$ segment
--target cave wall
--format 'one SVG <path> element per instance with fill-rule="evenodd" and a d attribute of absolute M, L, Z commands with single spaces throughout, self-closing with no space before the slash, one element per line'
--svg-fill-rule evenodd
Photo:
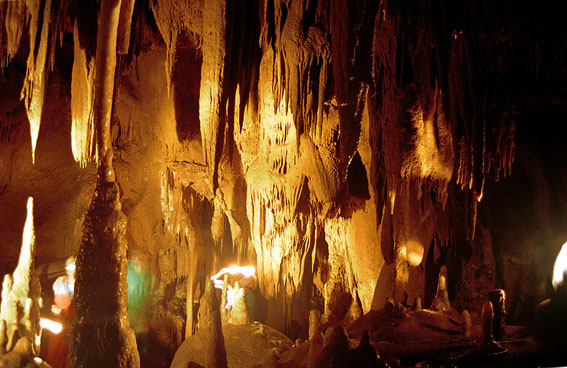
<path fill-rule="evenodd" d="M 365 312 L 382 306 L 387 299 L 410 302 L 418 295 L 427 305 L 433 298 L 440 266 L 448 265 L 450 295 L 459 309 L 478 307 L 486 289 L 505 287 L 514 319 L 529 318 L 531 307 L 545 294 L 553 260 L 565 235 L 561 225 L 566 216 L 564 150 L 553 129 L 564 116 L 566 71 L 564 63 L 566 34 L 559 16 L 561 9 L 472 1 L 463 2 L 298 0 L 210 1 L 135 1 L 129 51 L 119 58 L 111 128 L 117 181 L 121 189 L 129 247 L 149 255 L 151 267 L 159 279 L 159 294 L 163 303 L 155 317 L 175 326 L 171 344 L 179 343 L 183 327 L 184 300 L 199 300 L 207 276 L 230 263 L 251 263 L 257 267 L 260 291 L 266 302 L 265 322 L 293 335 L 305 335 L 309 308 L 320 308 L 328 321 L 342 320 L 353 302 Z M 8 268 L 17 259 L 28 194 L 36 198 L 37 264 L 65 257 L 76 250 L 82 233 L 82 223 L 94 189 L 97 156 L 91 146 L 75 162 L 71 142 L 72 108 L 87 117 L 93 108 L 84 92 L 93 88 L 91 79 L 96 2 L 59 1 L 55 2 L 0 2 L 2 78 L 0 121 L 0 227 L 3 251 L 0 260 Z M 31 97 L 20 101 L 21 88 L 42 92 L 43 104 L 34 164 L 30 147 Z M 46 61 L 27 56 L 35 43 L 47 47 Z M 45 78 L 45 89 L 28 81 L 30 70 Z M 51 21 L 44 28 L 39 15 L 46 3 Z M 76 132 L 86 143 L 94 139 L 87 128 Z"/>

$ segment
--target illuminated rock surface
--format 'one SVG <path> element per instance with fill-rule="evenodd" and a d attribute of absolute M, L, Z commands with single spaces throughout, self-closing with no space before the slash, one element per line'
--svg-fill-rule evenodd
<path fill-rule="evenodd" d="M 216 292 L 210 282 L 201 300 L 201 305 L 198 318 L 199 322 L 199 326 L 197 331 L 194 336 L 187 338 L 176 353 L 171 365 L 173 367 L 186 367 L 196 363 L 198 367 L 215 367 L 224 368 L 228 366 L 228 358 L 226 346 L 229 342 L 223 337 L 223 331 L 221 326 L 220 305 L 217 297 Z"/>
<path fill-rule="evenodd" d="M 270 327 L 255 321 L 254 323 L 240 325 L 224 324 L 222 328 L 226 349 L 227 363 L 228 367 L 251 367 L 277 359 L 286 351 L 292 347 L 293 343 L 289 338 L 280 332 Z M 172 368 L 185 367 L 188 362 L 193 361 L 205 366 L 199 358 L 202 354 L 202 350 L 198 347 L 202 344 L 202 339 L 210 338 L 205 334 L 198 334 L 186 340 L 179 348 L 172 363 Z"/>
<path fill-rule="evenodd" d="M 116 33 L 106 51 L 118 52 L 116 72 L 96 82 L 97 55 L 106 53 L 96 44 L 99 23 L 107 24 L 97 1 L 0 1 L 0 235 L 0 271 L 11 274 L 18 258 L 27 196 L 36 199 L 37 263 L 47 265 L 77 252 L 85 231 L 83 225 L 97 186 L 97 167 L 110 157 L 124 217 L 121 242 L 149 256 L 149 264 L 158 281 L 158 302 L 149 315 L 155 320 L 168 362 L 183 338 L 197 330 L 199 305 L 208 275 L 229 264 L 252 264 L 257 268 L 258 302 L 250 311 L 251 317 L 296 338 L 309 336 L 309 314 L 314 309 L 323 317 L 313 326 L 343 325 L 392 301 L 392 306 L 408 305 L 419 297 L 424 308 L 431 305 L 437 293 L 439 271 L 446 265 L 447 281 L 438 304 L 480 314 L 486 290 L 505 289 L 507 319 L 530 322 L 537 304 L 548 297 L 550 276 L 557 251 L 567 238 L 566 146 L 558 129 L 564 119 L 567 96 L 567 38 L 563 17 L 565 5 L 492 3 L 478 1 L 422 3 L 417 1 L 267 0 L 238 1 L 216 0 L 123 0 L 115 19 Z M 107 142 L 96 147 L 95 125 L 104 116 Z M 83 265 L 88 272 L 99 258 L 94 256 Z M 118 276 L 121 265 L 108 270 Z M 120 247 L 120 265 L 127 253 Z M 105 102 L 95 99 L 104 90 Z"/>
<path fill-rule="evenodd" d="M 5 275 L 2 285 L 0 312 L 0 366 L 7 367 L 19 367 L 48 366 L 33 359 L 39 355 L 40 347 L 39 339 L 41 335 L 40 318 L 40 305 L 41 287 L 34 266 L 36 244 L 35 239 L 33 205 L 33 198 L 29 197 L 27 203 L 27 214 L 23 232 L 21 248 L 18 264 L 13 273 Z"/>

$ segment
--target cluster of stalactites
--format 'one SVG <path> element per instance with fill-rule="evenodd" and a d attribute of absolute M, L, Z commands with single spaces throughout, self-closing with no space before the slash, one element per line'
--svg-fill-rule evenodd
<path fill-rule="evenodd" d="M 68 2 L 64 1 L 53 4 L 51 0 L 27 0 L 25 1 L 5 1 L 0 4 L 0 21 L 4 23 L 0 28 L 0 35 L 6 42 L 0 45 L 0 67 L 5 67 L 21 52 L 28 51 L 26 72 L 20 97 L 24 101 L 30 126 L 31 150 L 32 161 L 35 162 L 35 151 L 41 123 L 44 98 L 48 75 L 48 69 L 53 67 L 56 45 L 57 41 L 62 42 L 65 11 Z M 23 31 L 27 30 L 27 38 Z M 53 5 L 59 5 L 58 9 Z"/>
<path fill-rule="evenodd" d="M 479 60 L 479 54 L 491 59 L 494 45 L 482 43 L 486 41 L 473 42 L 468 31 L 461 29 L 445 34 L 439 31 L 447 29 L 436 25 L 431 19 L 418 20 L 414 11 L 394 3 L 383 2 L 377 16 L 374 37 L 374 78 L 376 93 L 375 104 L 380 154 L 384 167 L 382 174 L 388 189 L 385 193 L 394 193 L 399 186 L 400 174 L 403 180 L 412 180 L 425 184 L 424 189 L 430 189 L 436 193 L 438 201 L 444 206 L 450 183 L 455 183 L 463 193 L 466 210 L 467 237 L 471 240 L 474 236 L 477 203 L 482 199 L 485 180 L 489 174 L 493 174 L 496 180 L 509 174 L 515 151 L 515 108 L 494 90 L 493 85 L 478 76 L 484 73 L 485 61 Z M 445 13 L 437 9 L 427 9 L 426 14 Z M 458 20 L 445 20 L 445 22 L 456 22 L 446 27 L 458 26 Z"/>
<path fill-rule="evenodd" d="M 276 1 L 274 5 L 273 24 L 270 23 L 271 14 L 263 13 L 261 35 L 264 49 L 273 48 L 274 75 L 272 89 L 274 96 L 274 107 L 276 111 L 281 106 L 280 101 L 285 100 L 285 109 L 291 109 L 297 135 L 306 134 L 316 142 L 320 138 L 323 121 L 323 105 L 325 101 L 330 70 L 331 56 L 330 44 L 326 33 L 320 27 L 308 24 L 305 9 L 305 5 L 303 1 L 288 2 Z"/>
<path fill-rule="evenodd" d="M 0 37 L 7 42 L 0 44 L 0 67 L 7 67 L 11 61 L 21 53 L 28 52 L 25 76 L 20 97 L 24 101 L 30 126 L 31 148 L 32 161 L 35 162 L 35 152 L 40 129 L 49 71 L 54 65 L 57 42 L 61 45 L 63 41 L 63 35 L 69 4 L 67 0 L 55 2 L 51 0 L 27 0 L 23 1 L 4 1 L 0 3 Z M 74 53 L 71 88 L 71 108 L 72 118 L 71 143 L 74 159 L 83 167 L 91 160 L 97 158 L 97 150 L 95 146 L 95 130 L 93 124 L 94 78 L 95 71 L 92 50 L 86 51 L 87 45 L 79 40 L 83 32 L 92 32 L 87 26 L 78 24 L 80 17 L 76 18 L 73 32 L 74 40 Z M 129 52 L 131 21 L 134 8 L 134 0 L 122 0 L 121 5 L 118 47 L 118 52 L 124 54 Z"/>

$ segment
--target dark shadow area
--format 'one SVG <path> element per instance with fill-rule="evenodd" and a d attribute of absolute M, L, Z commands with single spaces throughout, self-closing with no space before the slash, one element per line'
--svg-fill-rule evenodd
<path fill-rule="evenodd" d="M 172 77 L 172 91 L 174 99 L 175 115 L 177 126 L 177 135 L 179 141 L 201 140 L 199 113 L 199 99 L 201 75 L 202 57 L 202 50 L 196 47 L 194 37 L 186 34 L 180 34 L 177 40 L 176 61 Z"/>
<path fill-rule="evenodd" d="M 385 303 L 391 295 L 393 289 L 395 277 L 395 266 L 391 264 L 385 264 L 382 268 L 376 284 L 372 302 L 371 309 L 374 310 L 384 307 Z"/>
<path fill-rule="evenodd" d="M 368 186 L 368 179 L 365 167 L 361 159 L 360 155 L 357 150 L 352 158 L 347 170 L 347 180 L 349 188 L 349 192 L 350 196 L 351 196 L 366 200 L 370 199 L 370 196 Z"/>

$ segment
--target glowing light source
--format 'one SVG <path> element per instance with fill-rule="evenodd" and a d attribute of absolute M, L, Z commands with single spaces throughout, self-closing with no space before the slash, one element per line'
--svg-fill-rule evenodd
<path fill-rule="evenodd" d="M 556 259 L 553 270 L 553 275 L 552 282 L 553 286 L 556 290 L 565 282 L 564 277 L 567 272 L 567 242 L 563 244 L 563 245 Z"/>
<path fill-rule="evenodd" d="M 222 269 L 216 274 L 212 276 L 211 275 L 211 280 L 215 281 L 216 280 L 221 276 L 225 274 L 226 273 L 228 273 L 232 275 L 237 274 L 241 274 L 245 277 L 249 277 L 255 274 L 255 268 L 252 266 L 242 266 L 232 265 L 230 266 Z"/>
<path fill-rule="evenodd" d="M 235 275 L 236 274 L 240 274 L 245 278 L 253 276 L 255 273 L 255 268 L 252 266 L 242 266 L 232 265 L 222 269 L 217 273 L 211 277 L 215 288 L 222 289 L 224 286 L 224 279 L 218 279 L 225 274 Z M 232 286 L 227 284 L 226 287 L 227 292 L 225 309 L 230 309 L 234 303 L 236 295 L 238 290 L 232 288 Z"/>
<path fill-rule="evenodd" d="M 41 328 L 47 329 L 54 333 L 55 334 L 59 334 L 62 330 L 62 324 L 58 322 L 45 318 L 41 318 L 40 320 L 40 324 Z"/>

